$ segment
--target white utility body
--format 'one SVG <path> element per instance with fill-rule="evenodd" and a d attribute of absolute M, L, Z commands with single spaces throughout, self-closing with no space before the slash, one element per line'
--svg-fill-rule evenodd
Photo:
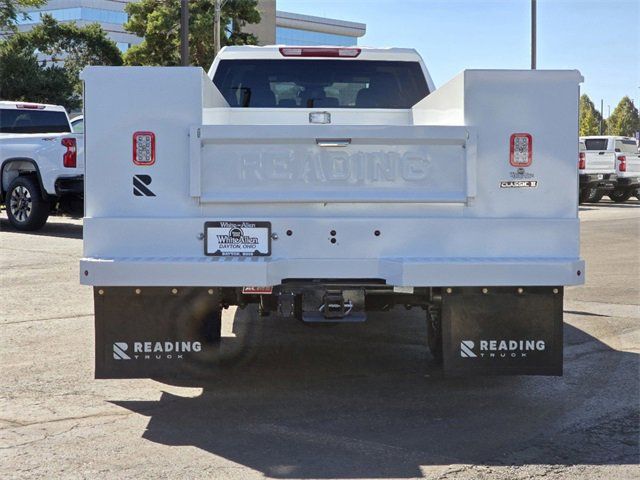
<path fill-rule="evenodd" d="M 138 348 L 144 317 L 158 307 L 165 312 L 192 303 L 187 297 L 209 297 L 214 318 L 226 305 L 259 302 L 263 312 L 274 311 L 309 321 L 364 320 L 366 311 L 402 304 L 425 308 L 432 352 L 441 354 L 444 334 L 444 363 L 448 373 L 561 373 L 562 286 L 584 283 L 584 262 L 579 258 L 577 113 L 580 75 L 577 71 L 466 70 L 436 91 L 420 56 L 412 49 L 274 47 L 227 47 L 220 52 L 207 76 L 199 68 L 89 67 L 84 71 L 87 156 L 82 284 L 96 286 L 97 376 L 107 377 L 180 375 L 184 368 L 164 358 L 154 362 L 120 361 Z M 464 326 L 483 317 L 490 338 L 533 341 L 532 335 L 546 336 L 547 347 L 526 354 L 527 344 L 508 349 L 528 360 L 490 361 L 491 345 Z M 504 330 L 514 309 L 537 311 L 545 320 L 523 320 L 525 331 Z M 154 313 L 159 338 L 166 339 L 174 318 L 159 319 Z M 470 320 L 457 306 L 458 302 L 486 307 Z M 476 363 L 463 355 L 470 348 Z M 505 335 L 491 333 L 499 325 Z"/>

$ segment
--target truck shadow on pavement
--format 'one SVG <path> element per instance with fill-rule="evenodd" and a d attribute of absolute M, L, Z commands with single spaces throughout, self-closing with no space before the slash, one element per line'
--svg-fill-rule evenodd
<path fill-rule="evenodd" d="M 245 344 L 235 364 L 211 369 L 211 379 L 184 385 L 204 387 L 200 396 L 187 398 L 164 392 L 159 401 L 115 401 L 120 406 L 151 418 L 142 438 L 162 445 L 191 445 L 275 478 L 402 478 L 423 477 L 421 466 L 460 464 L 513 465 L 635 464 L 640 460 L 638 446 L 638 355 L 614 350 L 582 331 L 565 323 L 565 377 L 527 377 L 443 378 L 438 368 L 429 365 L 429 356 L 423 342 L 425 331 L 423 314 L 402 310 L 371 316 L 367 323 L 314 329 L 295 321 L 270 317 L 260 320 L 254 313 L 237 311 L 235 324 L 251 334 L 223 340 Z"/>
<path fill-rule="evenodd" d="M 78 224 L 61 222 L 56 221 L 55 217 L 50 217 L 46 224 L 40 230 L 34 231 L 21 231 L 14 228 L 6 218 L 0 218 L 0 231 L 20 234 L 25 235 L 45 236 L 78 239 L 83 239 L 83 228 L 82 224 Z"/>

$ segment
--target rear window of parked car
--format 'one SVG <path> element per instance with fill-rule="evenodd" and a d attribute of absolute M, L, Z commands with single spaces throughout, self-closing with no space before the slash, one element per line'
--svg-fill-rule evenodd
<path fill-rule="evenodd" d="M 585 139 L 585 144 L 586 150 L 596 150 L 598 151 L 607 150 L 608 139 Z"/>
<path fill-rule="evenodd" d="M 214 82 L 231 107 L 284 108 L 357 108 L 408 109 L 430 93 L 419 62 L 342 60 L 223 60 L 217 67 Z"/>
<path fill-rule="evenodd" d="M 29 109 L 0 109 L 0 132 L 5 133 L 21 133 L 25 134 L 34 133 L 70 133 L 71 131 L 68 119 L 64 111 L 33 110 Z"/>

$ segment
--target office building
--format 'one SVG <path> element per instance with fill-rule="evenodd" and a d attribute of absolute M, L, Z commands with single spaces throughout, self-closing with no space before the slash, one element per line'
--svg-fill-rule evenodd
<path fill-rule="evenodd" d="M 358 44 L 358 39 L 366 33 L 366 24 L 280 11 L 276 7 L 276 0 L 259 0 L 258 7 L 261 14 L 261 20 L 259 24 L 245 26 L 244 30 L 257 36 L 260 45 L 275 44 L 302 45 L 329 45 L 346 46 Z M 136 0 L 49 0 L 42 8 L 28 10 L 29 18 L 19 20 L 18 30 L 27 30 L 39 23 L 42 15 L 48 14 L 60 22 L 69 22 L 74 21 L 80 26 L 98 22 L 123 53 L 132 45 L 142 42 L 141 38 L 125 31 L 123 26 L 128 17 L 124 9 L 126 4 Z"/>

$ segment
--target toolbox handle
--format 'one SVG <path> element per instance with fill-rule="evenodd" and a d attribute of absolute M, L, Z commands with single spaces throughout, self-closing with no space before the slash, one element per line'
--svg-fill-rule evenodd
<path fill-rule="evenodd" d="M 351 144 L 351 138 L 335 139 L 324 139 L 316 138 L 316 144 L 321 147 L 345 147 Z"/>

